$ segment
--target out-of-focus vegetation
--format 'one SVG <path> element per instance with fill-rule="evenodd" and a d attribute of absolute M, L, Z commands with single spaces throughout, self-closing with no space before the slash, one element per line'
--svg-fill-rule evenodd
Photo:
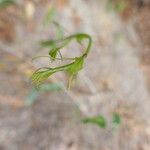
<path fill-rule="evenodd" d="M 54 7 L 50 7 L 47 11 L 46 15 L 45 15 L 44 19 L 43 23 L 44 21 L 44 25 L 48 25 L 53 22 L 56 14 L 56 11 Z"/>
<path fill-rule="evenodd" d="M 97 116 L 91 117 L 83 119 L 82 122 L 86 124 L 89 124 L 96 125 L 101 128 L 106 128 L 108 124 L 105 118 L 103 117 L 105 116 L 99 115 Z M 114 128 L 118 126 L 118 124 L 119 126 L 121 122 L 121 118 L 119 114 L 117 113 L 113 113 L 112 116 L 112 120 L 110 126 L 112 126 Z"/>
<path fill-rule="evenodd" d="M 107 124 L 105 118 L 103 116 L 99 115 L 97 116 L 83 119 L 82 122 L 86 124 L 93 124 L 94 126 L 94 124 L 99 126 L 101 128 L 105 128 Z"/>
<path fill-rule="evenodd" d="M 109 11 L 116 10 L 114 11 L 121 13 L 119 12 L 123 12 L 126 8 L 128 4 L 128 0 L 108 0 L 107 8 Z"/>
<path fill-rule="evenodd" d="M 62 84 L 58 83 L 60 84 L 52 83 L 48 83 L 50 84 L 43 84 L 39 87 L 41 88 L 36 89 L 38 88 L 33 87 L 30 91 L 26 98 L 26 104 L 27 106 L 31 106 L 38 98 L 41 93 L 46 92 L 51 92 L 63 90 L 63 88 L 64 88 Z"/>
<path fill-rule="evenodd" d="M 3 7 L 9 6 L 10 5 L 15 4 L 15 0 L 0 0 L 0 8 Z"/>

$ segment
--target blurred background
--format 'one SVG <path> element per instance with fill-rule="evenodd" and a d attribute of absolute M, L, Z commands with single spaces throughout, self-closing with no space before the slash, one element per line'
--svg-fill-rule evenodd
<path fill-rule="evenodd" d="M 150 0 L 0 0 L 0 150 L 150 150 Z M 48 39 L 55 39 L 73 34 L 82 32 L 91 35 L 93 40 L 92 49 L 86 61 L 84 68 L 79 74 L 71 90 L 66 90 L 66 83 L 69 77 L 64 73 L 59 73 L 53 76 L 43 84 L 41 89 L 37 91 L 31 82 L 30 77 L 35 70 L 46 65 L 51 66 L 46 57 L 32 62 L 33 57 L 47 54 L 47 50 L 40 45 L 41 41 Z M 107 122 L 105 130 L 100 128 L 94 124 L 82 124 L 81 119 L 87 117 L 92 117 L 98 115 L 103 115 Z M 63 51 L 69 55 L 76 56 L 76 51 L 79 47 L 75 42 Z M 121 119 L 121 123 L 116 127 L 112 124 L 112 113 L 118 113 Z"/>

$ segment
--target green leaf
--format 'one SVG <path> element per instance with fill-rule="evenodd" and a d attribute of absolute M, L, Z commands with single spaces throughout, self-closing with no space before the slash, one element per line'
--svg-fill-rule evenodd
<path fill-rule="evenodd" d="M 57 50 L 58 52 L 59 48 L 54 48 L 56 49 L 52 49 L 49 53 L 49 54 L 54 61 L 57 55 Z"/>
<path fill-rule="evenodd" d="M 53 23 L 56 28 L 56 35 L 57 39 L 62 39 L 64 35 L 64 29 L 58 22 L 54 21 L 53 22 Z"/>
<path fill-rule="evenodd" d="M 54 7 L 50 7 L 48 10 L 44 19 L 44 25 L 49 25 L 53 20 L 55 16 L 56 12 Z"/>
<path fill-rule="evenodd" d="M 52 40 L 48 40 L 46 41 L 42 41 L 41 44 L 42 47 L 47 47 L 52 48 L 56 47 L 56 41 Z"/>
<path fill-rule="evenodd" d="M 49 54 L 51 57 L 51 59 L 52 57 L 54 61 L 57 55 L 57 53 L 61 48 L 62 47 L 57 47 L 57 45 L 58 45 L 56 41 L 52 40 L 47 40 L 49 41 L 45 41 L 41 42 L 41 44 L 43 47 L 47 47 L 50 48 Z"/>
<path fill-rule="evenodd" d="M 113 5 L 112 0 L 108 0 L 106 7 L 107 10 L 110 11 L 114 10 L 114 6 Z"/>
<path fill-rule="evenodd" d="M 66 46 L 70 41 L 71 40 L 66 38 L 61 40 L 57 42 L 56 41 L 55 47 L 54 47 L 49 51 L 49 55 L 55 60 L 56 57 L 58 52 L 60 52 L 60 50 Z"/>
<path fill-rule="evenodd" d="M 35 89 L 33 88 L 29 93 L 26 98 L 25 104 L 28 106 L 32 105 L 37 99 L 39 95 L 39 92 Z"/>
<path fill-rule="evenodd" d="M 118 2 L 115 6 L 115 10 L 118 12 L 123 12 L 125 9 L 127 5 L 127 2 L 123 1 Z"/>
<path fill-rule="evenodd" d="M 56 57 L 58 52 L 60 52 L 60 48 L 61 49 L 67 45 L 70 40 L 71 39 L 64 38 L 66 39 L 56 40 L 49 40 L 41 42 L 42 47 L 49 48 L 50 48 L 49 55 L 55 60 Z"/>
<path fill-rule="evenodd" d="M 121 122 L 121 118 L 119 114 L 115 113 L 113 113 L 113 116 L 112 121 L 114 125 L 119 125 Z"/>
<path fill-rule="evenodd" d="M 15 1 L 13 0 L 0 0 L 0 7 L 4 7 L 12 4 L 15 4 Z"/>
<path fill-rule="evenodd" d="M 86 118 L 82 120 L 83 123 L 87 124 L 91 123 L 89 124 L 95 124 L 99 126 L 101 128 L 105 128 L 106 126 L 106 121 L 104 117 L 100 115 L 97 116 L 89 118 Z"/>
<path fill-rule="evenodd" d="M 73 75 L 76 74 L 81 70 L 82 70 L 84 61 L 83 58 L 84 57 L 76 57 L 74 63 L 70 66 L 71 67 L 67 69 L 67 73 L 68 72 Z"/>
<path fill-rule="evenodd" d="M 126 8 L 128 4 L 128 2 L 124 0 L 117 1 L 109 0 L 107 4 L 107 9 L 110 11 L 115 10 L 115 11 L 120 13 L 124 11 Z"/>

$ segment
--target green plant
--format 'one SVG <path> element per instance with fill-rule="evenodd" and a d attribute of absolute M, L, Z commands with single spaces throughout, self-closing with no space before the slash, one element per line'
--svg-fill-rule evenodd
<path fill-rule="evenodd" d="M 82 120 L 83 123 L 88 124 L 92 124 L 96 125 L 101 128 L 106 128 L 107 124 L 107 122 L 105 118 L 101 115 L 96 115 L 98 116 L 90 117 L 86 118 Z M 111 125 L 113 129 L 117 127 L 119 124 L 120 126 L 121 120 L 121 118 L 119 114 L 117 113 L 113 113 L 112 116 Z"/>
<path fill-rule="evenodd" d="M 48 84 L 44 84 L 39 87 L 41 88 L 36 89 L 38 88 L 33 87 L 28 94 L 26 98 L 25 104 L 28 106 L 32 105 L 38 98 L 41 93 L 49 91 L 51 92 L 54 91 L 59 91 L 63 89 L 63 85 L 60 83 L 58 84 L 54 83 L 50 83 Z"/>
<path fill-rule="evenodd" d="M 95 124 L 99 126 L 101 128 L 105 128 L 107 124 L 105 118 L 103 116 L 99 115 L 94 117 L 88 118 L 86 118 L 82 120 L 83 123 L 87 124 L 91 123 L 89 124 Z"/>
<path fill-rule="evenodd" d="M 112 121 L 114 128 L 118 126 L 121 122 L 121 118 L 119 114 L 115 113 L 113 113 Z"/>
<path fill-rule="evenodd" d="M 4 7 L 12 4 L 15 4 L 15 0 L 0 0 L 0 7 Z"/>
<path fill-rule="evenodd" d="M 62 60 L 70 60 L 71 62 L 67 64 L 52 68 L 50 67 L 47 68 L 47 67 L 40 68 L 34 72 L 31 78 L 32 78 L 33 83 L 37 86 L 39 86 L 42 82 L 55 73 L 62 71 L 67 71 L 70 75 L 69 86 L 73 78 L 83 67 L 85 58 L 86 58 L 89 53 L 89 52 L 91 48 L 92 43 L 92 39 L 90 35 L 82 33 L 77 33 L 79 34 L 74 34 L 70 36 L 61 39 L 55 40 L 49 40 L 42 42 L 42 46 L 47 47 L 50 49 L 49 54 L 48 56 L 40 56 L 33 58 L 35 59 L 41 57 L 48 57 L 51 61 Z M 87 47 L 86 47 L 81 55 L 82 56 L 70 58 L 63 57 L 63 56 L 61 53 L 61 49 L 67 46 L 72 40 L 76 40 L 79 44 L 83 44 L 81 43 L 85 40 L 89 40 L 88 41 Z M 60 55 L 60 57 L 59 58 L 56 56 Z"/>
<path fill-rule="evenodd" d="M 51 7 L 48 9 L 43 21 L 44 25 L 48 25 L 54 21 L 55 13 L 56 15 L 55 8 L 53 7 Z"/>
<path fill-rule="evenodd" d="M 45 67 L 37 69 L 34 73 L 33 73 L 31 78 L 33 83 L 37 86 L 38 86 L 52 75 L 56 73 L 61 71 L 65 71 L 69 73 L 70 77 L 69 82 L 69 87 L 72 80 L 78 73 L 79 71 L 83 69 L 85 59 L 88 55 L 91 49 L 92 43 L 92 39 L 90 35 L 83 33 L 79 33 L 71 35 L 67 37 L 62 38 L 63 36 L 63 28 L 57 22 L 53 20 L 54 13 L 54 9 L 52 7 L 48 12 L 45 18 L 45 24 L 47 25 L 52 22 L 54 23 L 55 27 L 57 27 L 57 33 L 58 31 L 57 37 L 60 39 L 54 40 L 48 40 L 41 42 L 41 45 L 46 48 L 48 48 L 50 49 L 48 55 L 46 56 L 38 56 L 33 59 L 36 59 L 42 57 L 47 57 L 49 58 L 51 62 L 58 60 L 62 60 L 61 61 L 65 60 L 69 60 L 72 62 L 56 67 L 53 68 L 49 67 Z M 75 41 L 81 45 L 82 45 L 84 40 L 87 40 L 87 46 L 84 48 L 82 53 L 81 56 L 69 58 L 67 56 L 67 58 L 62 55 L 61 50 L 70 44 L 74 39 Z M 93 124 L 97 125 L 101 128 L 106 128 L 107 124 L 107 122 L 105 118 L 101 115 L 96 115 L 98 116 L 90 117 L 82 119 L 82 122 L 85 124 Z M 29 105 L 33 103 L 37 98 L 39 94 L 37 90 L 35 89 L 33 89 L 29 95 L 28 97 L 28 101 L 27 101 Z M 121 120 L 119 115 L 115 113 L 114 112 L 112 119 L 112 124 L 115 126 L 119 124 L 120 124 Z M 58 56 L 59 54 L 59 58 Z"/>
<path fill-rule="evenodd" d="M 108 0 L 107 7 L 107 9 L 111 11 L 114 10 L 119 13 L 123 12 L 126 8 L 128 3 L 128 1 L 126 0 Z"/>

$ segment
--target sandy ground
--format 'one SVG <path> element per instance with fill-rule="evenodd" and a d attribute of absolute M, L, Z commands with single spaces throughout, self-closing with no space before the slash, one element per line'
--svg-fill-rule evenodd
<path fill-rule="evenodd" d="M 106 0 L 97 1 L 89 0 L 58 0 L 52 1 L 44 0 L 30 1 L 18 1 L 18 6 L 11 6 L 0 12 L 0 84 L 0 150 L 95 150 L 150 150 L 150 100 L 149 92 L 150 82 L 149 77 L 150 73 L 149 36 L 148 30 L 149 22 L 147 18 L 149 18 L 149 6 L 147 0 L 139 9 L 138 5 L 133 8 L 133 12 L 129 13 L 130 8 L 120 13 L 113 10 L 108 10 Z M 56 7 L 56 19 L 65 29 L 66 36 L 72 33 L 85 32 L 91 35 L 93 39 L 93 44 L 91 52 L 86 62 L 84 70 L 80 72 L 75 86 L 69 91 L 64 90 L 52 92 L 45 92 L 40 94 L 36 102 L 29 106 L 26 106 L 26 98 L 32 87 L 30 79 L 30 75 L 37 67 L 45 65 L 47 62 L 32 62 L 31 59 L 35 56 L 45 54 L 45 50 L 41 50 L 39 43 L 41 40 L 55 37 L 55 29 L 53 25 L 43 26 L 43 19 L 47 10 L 52 4 Z M 80 120 L 84 117 L 97 115 L 101 114 L 105 116 L 108 122 L 107 129 L 101 129 L 94 125 L 83 125 Z M 123 121 L 118 128 L 112 130 L 111 120 L 113 111 L 119 113 Z M 53 78 L 48 82 L 62 82 L 66 77 L 63 73 L 56 75 L 55 81 Z M 75 44 L 69 47 L 74 50 L 78 48 Z M 75 54 L 72 50 L 67 53 Z"/>

